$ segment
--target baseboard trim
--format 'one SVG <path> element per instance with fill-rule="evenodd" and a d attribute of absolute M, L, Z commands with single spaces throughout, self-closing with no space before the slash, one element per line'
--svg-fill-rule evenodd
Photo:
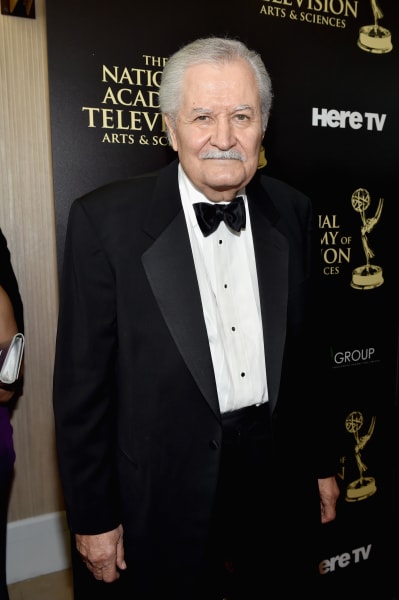
<path fill-rule="evenodd" d="M 8 584 L 69 568 L 70 564 L 70 548 L 69 535 L 64 512 L 57 512 L 8 523 L 7 534 L 7 580 Z"/>

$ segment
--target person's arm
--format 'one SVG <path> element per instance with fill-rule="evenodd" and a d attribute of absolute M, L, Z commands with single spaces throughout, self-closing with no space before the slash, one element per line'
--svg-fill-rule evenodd
<path fill-rule="evenodd" d="M 10 299 L 4 288 L 0 286 L 0 342 L 8 342 L 18 331 L 17 325 L 12 304 Z M 11 400 L 15 392 L 15 391 L 3 387 L 0 381 L 0 403 L 5 403 Z"/>
<path fill-rule="evenodd" d="M 19 332 L 24 333 L 24 324 L 23 305 L 16 276 L 12 266 L 11 257 L 6 238 L 0 228 L 0 286 L 5 290 L 12 305 L 16 322 Z"/>
<path fill-rule="evenodd" d="M 74 534 L 76 547 L 84 562 L 95 578 L 110 582 L 118 578 L 118 569 L 124 569 L 123 542 L 115 464 L 115 408 L 117 389 L 114 378 L 114 358 L 116 343 L 116 316 L 114 275 L 98 229 L 97 221 L 81 202 L 76 202 L 71 209 L 66 238 L 63 269 L 60 287 L 60 302 L 54 372 L 54 393 L 53 397 L 58 460 L 69 527 Z"/>

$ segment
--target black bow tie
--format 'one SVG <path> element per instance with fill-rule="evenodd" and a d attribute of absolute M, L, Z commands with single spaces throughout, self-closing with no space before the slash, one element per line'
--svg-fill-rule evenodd
<path fill-rule="evenodd" d="M 244 201 L 241 196 L 236 198 L 227 204 L 223 205 L 216 203 L 194 203 L 194 208 L 199 226 L 204 236 L 208 236 L 216 230 L 222 220 L 232 229 L 238 232 L 246 226 L 246 217 Z"/>

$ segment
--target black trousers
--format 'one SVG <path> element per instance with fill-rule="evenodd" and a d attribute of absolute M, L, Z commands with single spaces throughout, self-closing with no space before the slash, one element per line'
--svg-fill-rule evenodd
<path fill-rule="evenodd" d="M 317 561 L 317 533 L 320 523 L 317 481 L 310 485 L 308 475 L 304 478 L 308 483 L 302 486 L 301 473 L 307 465 L 297 464 L 294 456 L 287 459 L 286 452 L 276 457 L 272 442 L 271 423 L 268 404 L 245 408 L 223 416 L 223 439 L 220 474 L 208 555 L 210 579 L 207 591 L 199 594 L 198 600 L 285 600 L 292 595 L 292 587 L 308 597 L 320 597 L 319 592 L 320 579 Z"/>
<path fill-rule="evenodd" d="M 219 481 L 203 581 L 203 587 L 209 588 L 200 591 L 199 596 L 207 600 L 220 600 L 224 598 L 231 600 L 243 600 L 265 598 L 269 588 L 268 563 L 270 556 L 268 549 L 272 519 L 270 497 L 270 479 L 271 445 L 270 422 L 268 405 L 254 406 L 223 415 L 223 440 Z"/>

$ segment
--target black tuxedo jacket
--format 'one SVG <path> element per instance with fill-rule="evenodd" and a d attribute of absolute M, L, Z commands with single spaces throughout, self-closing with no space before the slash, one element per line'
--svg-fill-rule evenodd
<path fill-rule="evenodd" d="M 179 192 L 176 161 L 157 173 L 107 185 L 72 203 L 66 237 L 54 377 L 54 405 L 59 462 L 69 524 L 72 531 L 91 534 L 107 531 L 123 523 L 128 562 L 163 564 L 172 569 L 197 563 L 206 538 L 218 476 L 221 435 L 220 413 L 213 369 L 193 259 Z M 335 468 L 327 443 L 324 401 L 315 397 L 307 371 L 317 353 L 308 327 L 311 207 L 307 197 L 276 179 L 257 174 L 247 189 L 260 292 L 268 387 L 275 439 L 277 473 L 281 474 L 279 485 L 286 485 L 289 494 L 295 485 L 309 485 L 305 499 L 319 517 L 316 476 L 332 475 Z M 280 504 L 284 491 L 273 488 Z"/>

